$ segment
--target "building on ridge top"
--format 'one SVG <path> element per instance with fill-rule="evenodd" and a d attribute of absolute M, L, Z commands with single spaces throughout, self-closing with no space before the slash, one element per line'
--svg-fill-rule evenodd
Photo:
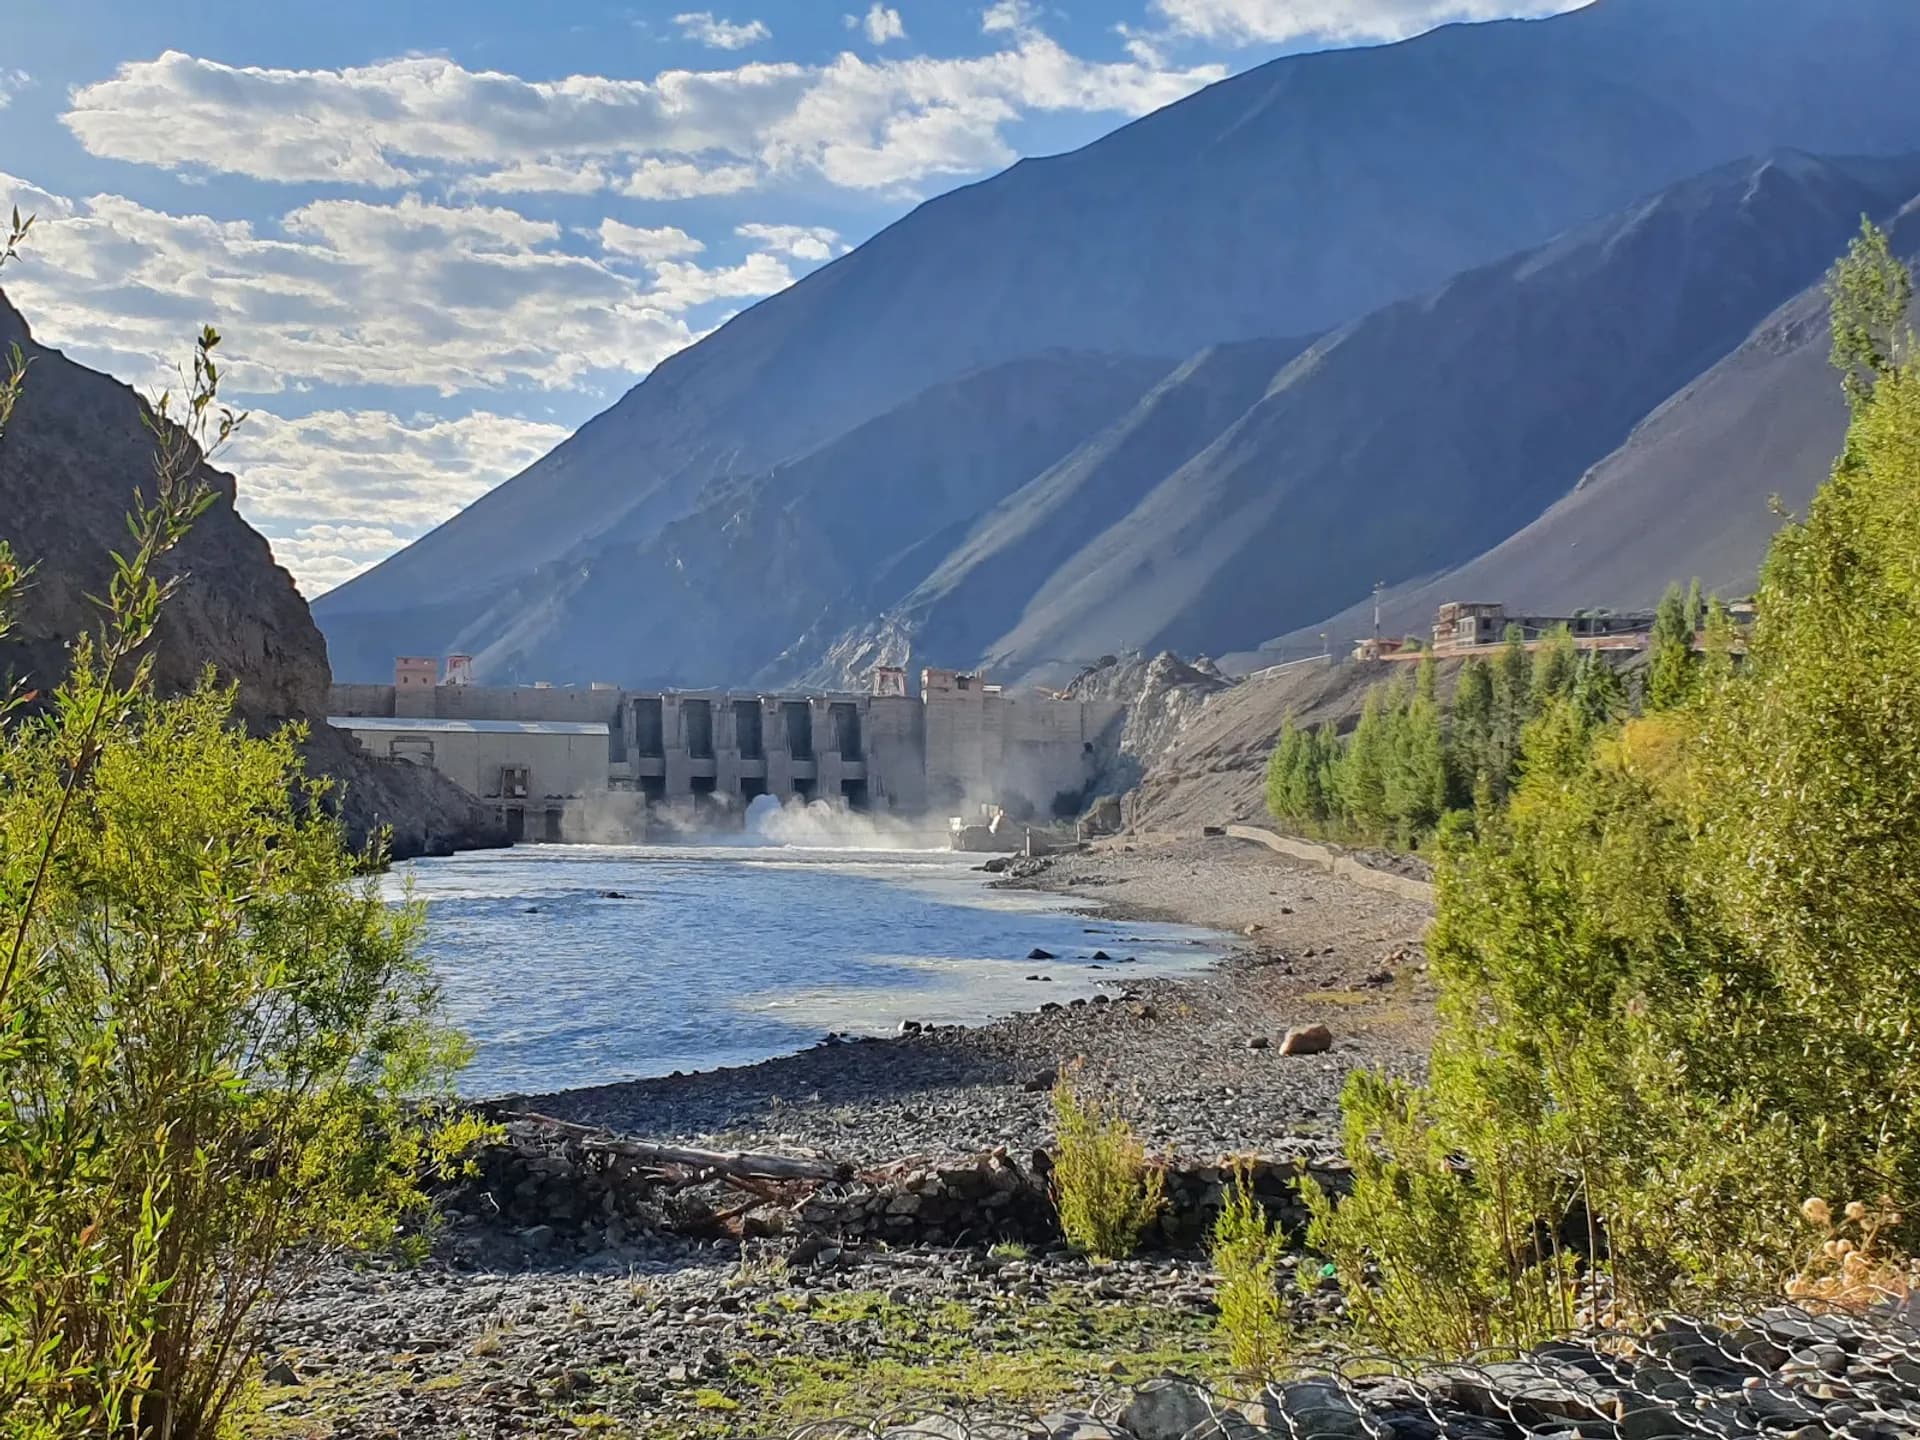
<path fill-rule="evenodd" d="M 1651 612 L 1582 611 L 1570 616 L 1527 615 L 1509 612 L 1504 604 L 1495 602 L 1450 602 L 1439 607 L 1432 629 L 1432 648 L 1438 654 L 1504 644 L 1510 627 L 1518 627 L 1525 643 L 1533 644 L 1564 628 L 1577 642 L 1588 642 L 1583 648 L 1634 648 L 1636 642 L 1643 644 L 1650 635 L 1655 617 Z"/>

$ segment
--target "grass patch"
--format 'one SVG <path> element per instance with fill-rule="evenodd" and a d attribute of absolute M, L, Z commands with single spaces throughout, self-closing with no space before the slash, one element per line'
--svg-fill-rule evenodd
<path fill-rule="evenodd" d="M 786 1343 L 736 1357 L 727 1378 L 689 1398 L 694 1414 L 649 1416 L 648 1436 L 714 1440 L 746 1434 L 781 1433 L 809 1422 L 941 1406 L 997 1405 L 1024 1411 L 1049 1408 L 1104 1382 L 1123 1383 L 1173 1371 L 1224 1382 L 1229 1368 L 1207 1315 L 1147 1305 L 1092 1303 L 1078 1291 L 1063 1288 L 1041 1301 L 1000 1297 L 975 1309 L 955 1301 L 923 1306 L 890 1303 L 879 1290 L 827 1295 L 811 1310 L 784 1309 Z M 702 1400 L 721 1393 L 735 1403 L 724 1418 Z M 823 1339 L 818 1324 L 835 1332 Z"/>

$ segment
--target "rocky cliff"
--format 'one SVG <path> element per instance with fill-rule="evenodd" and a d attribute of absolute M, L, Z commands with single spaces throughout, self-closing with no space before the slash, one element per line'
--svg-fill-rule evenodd
<path fill-rule="evenodd" d="M 258 732 L 292 719 L 311 725 L 310 765 L 336 779 L 343 818 L 357 841 L 379 826 L 391 826 L 396 855 L 499 842 L 493 822 L 467 794 L 429 771 L 372 762 L 324 724 L 329 674 L 326 644 L 287 573 L 275 564 L 266 541 L 236 512 L 234 478 L 207 466 L 202 471 L 218 496 L 185 543 L 167 561 L 167 573 L 187 576 L 162 615 L 154 643 L 155 683 L 167 693 L 192 687 L 209 666 L 222 681 L 236 685 L 239 714 Z M 22 560 L 37 567 L 9 641 L 0 644 L 0 667 L 45 687 L 65 673 L 67 643 L 97 622 L 89 595 L 104 593 L 111 575 L 110 553 L 127 542 L 123 518 L 135 490 L 152 485 L 154 441 L 142 420 L 144 404 L 132 390 L 33 341 L 25 320 L 0 292 L 0 349 L 18 343 L 29 362 L 27 386 L 0 446 L 0 530 Z"/>

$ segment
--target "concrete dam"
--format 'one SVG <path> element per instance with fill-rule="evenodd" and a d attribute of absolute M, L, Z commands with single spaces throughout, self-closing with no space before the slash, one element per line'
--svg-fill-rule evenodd
<path fill-rule="evenodd" d="M 760 795 L 910 819 L 940 820 L 999 805 L 1016 819 L 1076 813 L 1118 739 L 1126 708 L 1117 702 L 1062 699 L 1043 693 L 1011 694 L 974 673 L 923 669 L 919 695 L 908 695 L 904 670 L 877 670 L 872 693 L 745 693 L 726 690 L 652 691 L 613 687 L 488 687 L 467 683 L 463 658 L 398 660 L 392 685 L 336 684 L 330 692 L 329 721 L 377 759 L 432 766 L 497 810 L 512 836 L 540 840 L 595 838 L 595 830 L 643 827 L 650 817 L 739 814 Z"/>

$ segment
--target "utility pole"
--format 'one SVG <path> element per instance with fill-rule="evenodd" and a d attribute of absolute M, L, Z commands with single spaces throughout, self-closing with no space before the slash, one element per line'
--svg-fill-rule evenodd
<path fill-rule="evenodd" d="M 1375 649 L 1377 655 L 1381 634 L 1381 624 L 1382 598 L 1385 587 L 1385 581 L 1377 581 L 1374 590 L 1373 636 L 1375 643 Z"/>

